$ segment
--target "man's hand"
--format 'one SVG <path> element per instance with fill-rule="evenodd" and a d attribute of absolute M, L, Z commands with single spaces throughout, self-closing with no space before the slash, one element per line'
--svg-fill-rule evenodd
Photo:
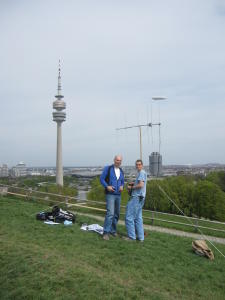
<path fill-rule="evenodd" d="M 134 184 L 135 183 L 132 182 L 128 183 L 128 187 L 127 185 L 128 190 L 129 190 L 133 189 L 134 185 Z"/>
<path fill-rule="evenodd" d="M 107 190 L 110 192 L 114 192 L 114 187 L 110 186 L 107 186 Z"/>
<path fill-rule="evenodd" d="M 120 186 L 119 191 L 122 192 L 123 190 L 123 186 Z"/>

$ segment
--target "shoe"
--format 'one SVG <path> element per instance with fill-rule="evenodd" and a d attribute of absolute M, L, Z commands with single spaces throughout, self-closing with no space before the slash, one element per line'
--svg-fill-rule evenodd
<path fill-rule="evenodd" d="M 113 237 L 117 237 L 118 235 L 116 232 L 115 233 L 111 233 L 111 234 Z"/>
<path fill-rule="evenodd" d="M 109 235 L 107 234 L 103 234 L 103 240 L 109 240 Z"/>
<path fill-rule="evenodd" d="M 128 237 L 122 237 L 123 240 L 130 241 L 137 241 Z"/>
<path fill-rule="evenodd" d="M 144 241 L 145 240 L 141 240 L 137 239 L 138 242 L 143 243 Z"/>

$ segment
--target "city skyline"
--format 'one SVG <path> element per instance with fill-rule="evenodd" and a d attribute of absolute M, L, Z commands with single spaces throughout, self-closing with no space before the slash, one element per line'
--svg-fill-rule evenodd
<path fill-rule="evenodd" d="M 0 50 L 2 69 L 0 73 L 1 83 L 0 96 L 2 100 L 2 114 L 0 122 L 1 149 L 0 156 L 0 164 L 5 163 L 12 167 L 20 161 L 25 161 L 28 166 L 55 166 L 55 125 L 51 120 L 51 107 L 57 82 L 57 68 L 58 59 L 62 59 L 62 76 L 64 91 L 67 102 L 67 121 L 63 127 L 63 166 L 96 166 L 110 163 L 117 152 L 124 156 L 124 165 L 132 165 L 139 154 L 138 130 L 117 133 L 115 128 L 149 122 L 159 122 L 158 106 L 153 103 L 153 119 L 151 119 L 151 97 L 156 96 L 166 96 L 168 100 L 161 104 L 162 158 L 164 164 L 180 164 L 225 163 L 224 155 L 225 145 L 224 133 L 225 123 L 224 113 L 225 107 L 225 40 L 225 4 L 221 1 L 175 1 L 162 2 L 144 1 L 140 3 L 133 1 L 95 1 L 53 2 L 48 0 L 37 2 L 21 1 L 17 3 L 2 1 L 0 6 L 2 46 Z M 150 154 L 158 149 L 157 132 L 145 129 L 143 133 L 143 158 L 146 166 Z"/>

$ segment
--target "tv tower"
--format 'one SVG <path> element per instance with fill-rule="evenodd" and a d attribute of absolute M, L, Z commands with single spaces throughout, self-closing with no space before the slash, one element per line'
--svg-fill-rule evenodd
<path fill-rule="evenodd" d="M 58 92 L 56 96 L 55 95 L 56 100 L 53 103 L 53 109 L 57 110 L 53 112 L 53 119 L 57 124 L 57 142 L 56 163 L 56 184 L 59 186 L 63 186 L 63 175 L 62 156 L 62 134 L 61 130 L 62 126 L 62 122 L 64 122 L 66 118 L 66 113 L 62 111 L 66 108 L 66 103 L 61 99 L 64 97 L 61 93 L 61 70 L 60 61 L 59 59 L 58 79 Z"/>

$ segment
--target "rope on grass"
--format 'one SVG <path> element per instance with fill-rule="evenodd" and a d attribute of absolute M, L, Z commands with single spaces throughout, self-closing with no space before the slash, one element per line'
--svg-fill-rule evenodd
<path fill-rule="evenodd" d="M 188 222 L 194 226 L 195 226 L 189 218 L 184 213 L 178 206 L 169 196 L 159 184 L 157 182 L 157 185 L 160 190 L 169 200 L 170 201 L 172 202 L 179 211 L 188 221 Z M 204 239 L 208 241 L 225 259 L 225 255 L 210 241 L 198 227 L 197 226 L 197 231 L 198 229 L 201 235 L 202 235 Z"/>

